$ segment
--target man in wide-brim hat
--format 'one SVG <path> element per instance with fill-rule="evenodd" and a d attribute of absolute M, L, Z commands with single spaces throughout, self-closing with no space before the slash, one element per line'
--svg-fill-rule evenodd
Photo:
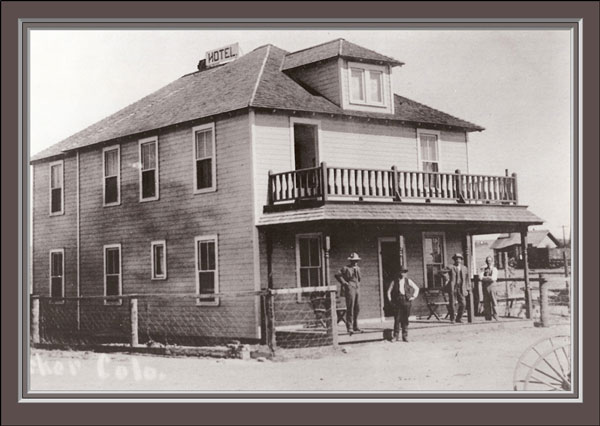
<path fill-rule="evenodd" d="M 450 320 L 457 323 L 461 323 L 466 304 L 466 298 L 471 289 L 471 283 L 469 274 L 467 269 L 463 264 L 463 256 L 461 253 L 457 253 L 453 256 L 454 264 L 450 267 L 449 274 L 448 290 L 451 295 L 451 299 L 456 299 L 458 305 L 458 309 L 456 314 L 456 318 L 454 318 L 454 308 L 453 303 L 450 303 L 449 308 Z"/>
<path fill-rule="evenodd" d="M 397 275 L 388 286 L 387 297 L 394 308 L 394 327 L 393 336 L 395 341 L 399 341 L 399 332 L 401 327 L 402 333 L 402 340 L 408 343 L 408 330 L 410 313 L 413 299 L 416 299 L 419 293 L 419 287 L 407 276 L 408 270 L 405 266 L 401 266 Z"/>
<path fill-rule="evenodd" d="M 346 304 L 346 324 L 348 332 L 350 335 L 354 332 L 361 332 L 360 328 L 358 327 L 357 320 L 359 312 L 359 290 L 361 278 L 360 268 L 357 264 L 361 259 L 357 253 L 353 251 L 348 258 L 349 264 L 341 268 L 339 272 L 335 276 L 342 286 L 345 294 Z"/>

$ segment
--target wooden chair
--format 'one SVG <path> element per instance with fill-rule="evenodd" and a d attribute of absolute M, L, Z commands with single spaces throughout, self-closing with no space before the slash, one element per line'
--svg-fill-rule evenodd
<path fill-rule="evenodd" d="M 327 328 L 328 317 L 329 307 L 327 301 L 324 297 L 315 296 L 311 298 L 311 303 L 315 316 L 318 325 Z M 342 322 L 346 323 L 346 310 L 345 302 L 338 298 L 336 302 L 336 317 L 337 323 Z"/>
<path fill-rule="evenodd" d="M 446 314 L 445 319 L 449 317 L 449 307 L 450 303 L 445 292 L 439 289 L 424 289 L 423 294 L 428 308 L 430 313 L 427 319 L 430 319 L 433 315 L 438 321 L 442 321 L 437 312 L 440 306 L 445 306 L 447 310 Z"/>

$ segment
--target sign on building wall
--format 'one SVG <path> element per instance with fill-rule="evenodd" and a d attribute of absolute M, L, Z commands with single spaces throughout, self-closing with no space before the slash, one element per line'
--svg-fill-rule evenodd
<path fill-rule="evenodd" d="M 239 44 L 235 43 L 230 45 L 212 50 L 206 52 L 206 66 L 211 67 L 230 62 L 238 58 L 239 54 Z"/>

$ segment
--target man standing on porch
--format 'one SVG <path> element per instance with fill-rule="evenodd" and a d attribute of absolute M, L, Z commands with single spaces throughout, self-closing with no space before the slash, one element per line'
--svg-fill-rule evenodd
<path fill-rule="evenodd" d="M 342 286 L 345 294 L 346 304 L 346 324 L 348 332 L 351 336 L 355 332 L 363 332 L 359 328 L 357 322 L 359 311 L 359 289 L 361 278 L 360 268 L 357 261 L 361 260 L 358 254 L 354 252 L 348 258 L 350 264 L 343 267 L 340 270 L 335 276 Z"/>
<path fill-rule="evenodd" d="M 498 270 L 493 264 L 493 260 L 492 256 L 486 256 L 486 267 L 482 271 L 483 296 L 485 319 L 488 321 L 494 320 L 498 321 L 497 312 L 497 302 L 495 292 L 495 286 L 498 276 Z"/>
<path fill-rule="evenodd" d="M 402 340 L 408 343 L 408 330 L 410 313 L 412 302 L 419 295 L 419 287 L 410 279 L 407 276 L 408 269 L 401 266 L 399 273 L 399 277 L 396 277 L 390 284 L 388 288 L 387 295 L 388 299 L 393 305 L 395 310 L 394 315 L 394 336 L 395 341 L 399 341 L 399 331 L 401 326 L 402 332 Z"/>
<path fill-rule="evenodd" d="M 471 286 L 469 273 L 466 267 L 462 264 L 463 260 L 463 255 L 460 253 L 456 253 L 453 257 L 454 265 L 450 267 L 449 275 L 450 277 L 448 285 L 449 290 L 456 299 L 458 304 L 458 310 L 456 316 L 455 323 L 462 323 L 462 316 L 465 310 L 466 298 L 468 296 Z M 453 303 L 449 306 L 452 311 L 454 310 Z M 449 317 L 453 317 L 453 312 L 451 312 Z"/>

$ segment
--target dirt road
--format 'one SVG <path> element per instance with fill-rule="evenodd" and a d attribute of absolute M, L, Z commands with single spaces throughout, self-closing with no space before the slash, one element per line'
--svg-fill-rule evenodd
<path fill-rule="evenodd" d="M 278 360 L 260 362 L 256 360 L 245 361 L 190 358 L 172 358 L 146 355 L 104 354 L 83 352 L 32 350 L 31 390 L 84 390 L 97 391 L 132 390 L 234 391 L 238 390 L 341 391 L 379 390 L 384 391 L 413 390 L 426 391 L 473 390 L 512 390 L 512 374 L 518 357 L 531 343 L 544 337 L 570 333 L 568 325 L 559 325 L 543 329 L 533 327 L 530 321 L 515 324 L 500 324 L 493 327 L 451 327 L 444 331 L 419 335 L 416 330 L 411 335 L 411 343 L 376 342 L 343 346 L 338 349 L 312 349 L 287 352 Z"/>

